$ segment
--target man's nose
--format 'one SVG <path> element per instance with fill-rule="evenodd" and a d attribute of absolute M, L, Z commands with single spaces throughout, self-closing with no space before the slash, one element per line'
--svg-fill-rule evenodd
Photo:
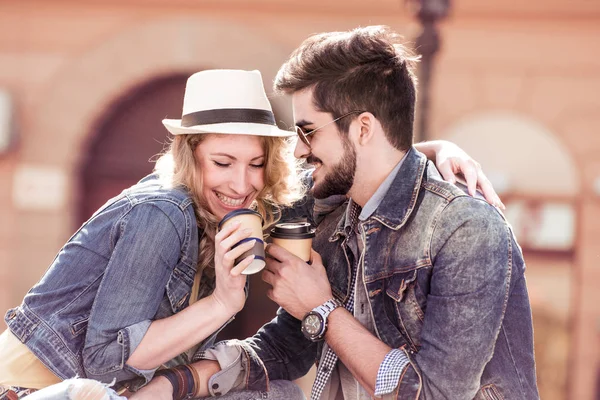
<path fill-rule="evenodd" d="M 298 139 L 296 143 L 294 152 L 294 156 L 299 159 L 306 158 L 311 154 L 311 148 L 305 144 L 302 140 Z"/>

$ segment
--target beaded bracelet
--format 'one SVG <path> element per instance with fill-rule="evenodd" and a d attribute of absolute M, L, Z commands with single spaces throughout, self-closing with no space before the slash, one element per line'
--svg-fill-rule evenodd
<path fill-rule="evenodd" d="M 191 398 L 195 397 L 198 390 L 199 379 L 197 373 L 193 368 L 186 365 L 181 365 L 174 368 L 156 371 L 158 372 L 154 376 L 163 376 L 170 382 L 173 388 L 173 400 L 182 400 L 189 397 Z"/>

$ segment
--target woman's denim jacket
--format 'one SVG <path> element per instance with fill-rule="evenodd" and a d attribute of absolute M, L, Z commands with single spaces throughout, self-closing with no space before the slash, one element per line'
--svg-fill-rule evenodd
<path fill-rule="evenodd" d="M 363 258 L 365 284 L 378 338 L 391 347 L 403 349 L 411 360 L 391 397 L 401 399 L 537 399 L 531 314 L 524 274 L 525 266 L 522 255 L 509 226 L 498 211 L 480 199 L 472 198 L 456 187 L 443 181 L 434 166 L 413 148 L 408 154 L 395 180 L 377 210 L 358 226 L 366 248 Z M 294 379 L 305 374 L 313 363 L 320 358 L 322 344 L 313 344 L 302 336 L 299 321 L 280 309 L 276 318 L 264 326 L 252 339 L 236 343 L 242 347 L 245 360 L 247 388 L 265 391 L 269 380 Z M 351 269 L 355 265 L 346 244 L 344 204 L 320 220 L 314 247 L 322 257 L 335 296 L 343 302 L 348 298 Z"/>
<path fill-rule="evenodd" d="M 108 202 L 89 219 L 70 239 L 60 251 L 43 277 L 28 293 L 20 306 L 7 312 L 5 318 L 9 328 L 49 369 L 62 379 L 78 376 L 91 378 L 104 382 L 121 382 L 136 378 L 143 382 L 151 379 L 155 370 L 138 370 L 125 363 L 139 344 L 152 321 L 173 315 L 187 306 L 198 262 L 198 230 L 191 197 L 183 190 L 164 188 L 155 175 L 150 175 Z M 205 294 L 214 288 L 214 281 L 203 280 L 200 292 Z M 204 348 L 214 341 L 215 333 L 199 347 Z M 188 360 L 173 360 L 179 364 Z"/>

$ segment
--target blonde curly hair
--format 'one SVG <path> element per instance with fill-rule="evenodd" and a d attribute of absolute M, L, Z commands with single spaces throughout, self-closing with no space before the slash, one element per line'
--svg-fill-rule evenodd
<path fill-rule="evenodd" d="M 202 175 L 198 174 L 197 163 L 194 156 L 195 150 L 200 143 L 212 134 L 190 134 L 175 136 L 166 152 L 159 157 L 154 169 L 165 186 L 170 187 L 182 187 L 188 191 L 194 202 L 194 207 L 197 223 L 203 232 L 199 245 L 198 272 L 202 271 L 207 267 L 214 267 L 214 260 L 215 248 L 214 239 L 217 229 L 218 220 L 209 210 L 207 201 L 202 194 Z M 304 195 L 306 189 L 302 184 L 299 178 L 300 163 L 293 155 L 294 143 L 292 139 L 281 137 L 260 137 L 265 151 L 264 187 L 258 194 L 253 206 L 263 217 L 265 228 L 276 222 L 279 216 L 279 208 L 290 206 Z"/>

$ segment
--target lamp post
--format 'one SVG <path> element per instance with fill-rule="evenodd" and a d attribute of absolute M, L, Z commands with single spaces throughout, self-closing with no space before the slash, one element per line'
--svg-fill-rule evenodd
<path fill-rule="evenodd" d="M 430 87 L 434 58 L 440 47 L 440 38 L 436 23 L 448 15 L 450 7 L 450 0 L 405 0 L 406 3 L 421 23 L 421 31 L 416 40 L 416 50 L 421 56 L 421 60 L 418 74 L 419 76 L 419 85 L 417 123 L 416 128 L 416 140 L 423 141 L 429 139 L 428 125 L 429 107 Z"/>
<path fill-rule="evenodd" d="M 14 141 L 14 125 L 13 116 L 14 118 L 13 101 L 11 95 L 6 89 L 0 88 L 0 156 L 7 153 Z"/>

